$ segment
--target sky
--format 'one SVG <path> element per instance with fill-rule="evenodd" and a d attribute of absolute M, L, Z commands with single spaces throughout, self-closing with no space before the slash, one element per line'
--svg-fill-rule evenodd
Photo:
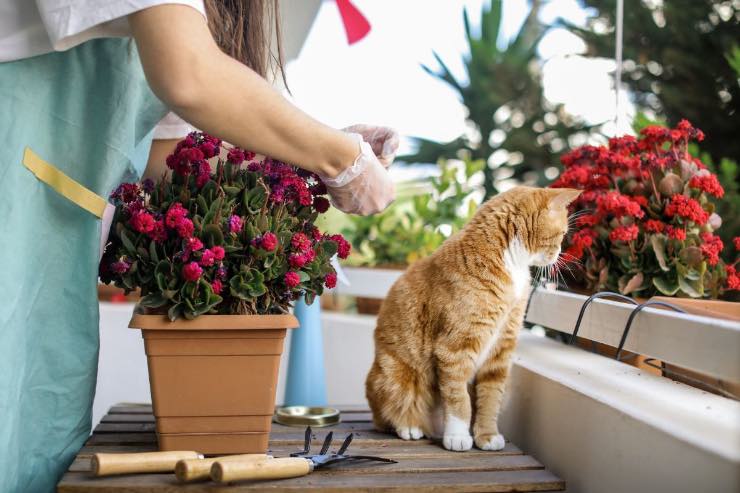
<path fill-rule="evenodd" d="M 353 0 L 355 4 L 371 23 L 371 32 L 355 45 L 348 45 L 335 2 L 324 1 L 301 52 L 286 68 L 294 102 L 311 115 L 328 124 L 339 128 L 355 123 L 371 123 L 392 126 L 405 136 L 417 136 L 442 141 L 454 139 L 465 131 L 465 109 L 452 89 L 422 70 L 421 63 L 436 68 L 433 52 L 437 52 L 459 79 L 466 80 L 462 58 L 467 52 L 462 17 L 463 8 L 467 7 L 473 27 L 479 25 L 482 0 Z M 614 60 L 583 58 L 584 45 L 577 37 L 562 29 L 554 29 L 546 36 L 538 48 L 543 65 L 545 96 L 552 101 L 565 104 L 566 110 L 593 123 L 614 120 L 615 111 L 613 80 Z M 587 14 L 575 0 L 549 0 L 543 8 L 540 19 L 549 23 L 560 17 L 580 25 L 584 25 Z M 527 0 L 505 0 L 500 45 L 517 32 L 529 10 Z M 627 132 L 629 117 L 624 117 L 620 132 Z M 410 151 L 409 142 L 403 141 L 401 152 Z M 622 113 L 632 114 L 633 109 L 626 103 Z M 614 133 L 614 125 L 606 125 L 605 132 Z"/>

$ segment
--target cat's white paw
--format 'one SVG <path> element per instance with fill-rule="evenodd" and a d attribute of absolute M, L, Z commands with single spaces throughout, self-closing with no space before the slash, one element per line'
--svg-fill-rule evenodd
<path fill-rule="evenodd" d="M 468 435 L 458 434 L 460 435 L 444 435 L 443 440 L 443 445 L 445 449 L 453 451 L 467 451 L 471 449 L 473 444 L 473 440 L 472 436 Z"/>
<path fill-rule="evenodd" d="M 505 440 L 502 434 L 491 435 L 489 434 L 480 436 L 475 438 L 475 443 L 478 448 L 482 450 L 494 451 L 501 450 L 505 447 Z"/>
<path fill-rule="evenodd" d="M 396 430 L 397 435 L 404 440 L 417 440 L 423 438 L 424 435 L 422 431 L 419 427 L 398 427 Z"/>

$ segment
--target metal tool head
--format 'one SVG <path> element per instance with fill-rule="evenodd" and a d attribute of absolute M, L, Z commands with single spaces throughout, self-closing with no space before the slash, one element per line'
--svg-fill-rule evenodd
<path fill-rule="evenodd" d="M 346 438 L 338 450 L 334 453 L 329 453 L 329 450 L 333 436 L 333 432 L 329 432 L 324 441 L 320 453 L 311 455 L 310 452 L 312 433 L 311 428 L 307 427 L 304 440 L 304 449 L 299 452 L 292 453 L 291 457 L 303 457 L 312 461 L 316 469 L 343 462 L 374 461 L 388 463 L 396 463 L 396 461 L 379 457 L 369 456 L 348 455 L 345 453 L 353 439 L 354 434 L 350 433 Z"/>

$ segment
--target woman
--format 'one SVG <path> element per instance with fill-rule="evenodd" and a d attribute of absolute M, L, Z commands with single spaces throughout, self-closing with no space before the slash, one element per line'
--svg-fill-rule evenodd
<path fill-rule="evenodd" d="M 358 144 L 362 137 L 329 128 L 307 116 L 280 96 L 264 79 L 270 64 L 266 11 L 276 15 L 275 2 L 247 1 L 203 2 L 196 0 L 134 0 L 101 2 L 92 0 L 20 0 L 0 4 L 0 140 L 0 253 L 4 259 L 0 283 L 0 492 L 50 492 L 89 434 L 98 350 L 98 318 L 96 288 L 100 219 L 58 193 L 36 176 L 38 170 L 23 151 L 27 149 L 97 195 L 106 196 L 119 182 L 143 174 L 156 124 L 171 111 L 192 125 L 236 145 L 298 165 L 323 177 L 335 206 L 346 212 L 364 214 L 380 211 L 393 199 L 394 188 L 382 163 L 391 163 L 398 137 L 386 128 L 358 127 L 382 159 Z M 181 137 L 164 132 L 183 127 L 171 114 L 157 132 L 160 136 Z"/>

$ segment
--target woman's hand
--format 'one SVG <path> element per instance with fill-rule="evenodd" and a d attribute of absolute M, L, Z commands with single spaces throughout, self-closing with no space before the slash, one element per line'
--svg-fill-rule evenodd
<path fill-rule="evenodd" d="M 390 166 L 395 158 L 399 146 L 400 140 L 398 132 L 391 128 L 382 126 L 377 126 L 362 124 L 357 124 L 342 129 L 346 132 L 360 134 L 367 143 L 369 143 L 381 164 L 386 167 Z"/>
<path fill-rule="evenodd" d="M 379 212 L 385 209 L 395 198 L 395 187 L 387 170 L 375 154 L 370 144 L 366 142 L 361 134 L 349 133 L 359 145 L 359 154 L 352 165 L 334 178 L 322 176 L 323 181 L 335 207 L 345 212 L 362 215 L 367 215 Z"/>

